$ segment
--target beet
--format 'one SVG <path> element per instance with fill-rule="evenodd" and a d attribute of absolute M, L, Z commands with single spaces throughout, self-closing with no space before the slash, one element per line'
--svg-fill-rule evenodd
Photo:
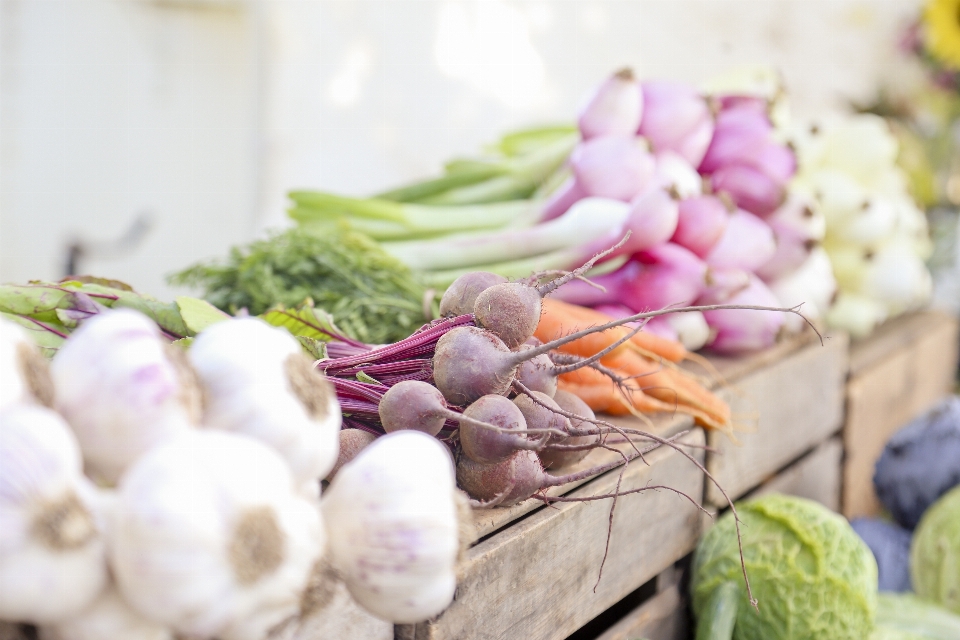
<path fill-rule="evenodd" d="M 517 348 L 533 335 L 539 322 L 541 313 L 541 294 L 537 289 L 522 283 L 504 283 L 487 288 L 477 296 L 474 311 L 477 321 L 481 326 L 495 334 L 511 349 Z"/>
<path fill-rule="evenodd" d="M 517 396 L 513 401 L 522 413 L 528 428 L 537 430 L 548 429 L 569 432 L 570 426 L 570 420 L 556 412 L 560 407 L 552 398 L 540 392 L 532 391 L 532 396 L 536 398 L 536 403 L 530 395 L 522 394 Z"/>
<path fill-rule="evenodd" d="M 552 360 L 548 354 L 542 354 L 520 364 L 515 375 L 515 379 L 531 390 L 543 393 L 552 398 L 557 391 L 557 379 Z M 519 353 L 535 346 L 526 344 L 520 346 Z"/>
<path fill-rule="evenodd" d="M 338 458 L 334 466 L 324 480 L 330 482 L 343 465 L 347 464 L 352 460 L 367 446 L 371 444 L 378 437 L 371 433 L 360 429 L 346 428 L 339 431 L 339 451 Z"/>
<path fill-rule="evenodd" d="M 584 459 L 599 441 L 599 435 L 587 435 L 585 436 L 571 436 L 561 439 L 551 437 L 546 446 L 538 451 L 538 455 L 545 469 L 550 469 L 572 465 Z M 561 409 L 571 414 L 582 416 L 591 420 L 595 418 L 594 413 L 586 403 L 577 396 L 567 391 L 558 390 L 553 399 Z M 594 425 L 582 420 L 571 420 L 571 429 L 590 429 Z M 588 448 L 578 449 L 550 448 L 558 446 L 577 446 L 592 445 Z"/>
<path fill-rule="evenodd" d="M 433 359 L 434 383 L 447 401 L 459 406 L 465 406 L 485 395 L 505 395 L 510 389 L 519 361 L 501 340 L 491 332 L 475 327 L 459 327 L 449 331 L 437 342 Z"/>
<path fill-rule="evenodd" d="M 379 401 L 378 411 L 384 430 L 389 433 L 399 430 L 418 430 L 435 437 L 442 429 L 444 424 L 453 412 L 448 409 L 442 393 L 435 387 L 425 382 L 417 381 L 401 381 L 390 388 Z"/>
<path fill-rule="evenodd" d="M 480 398 L 464 410 L 463 416 L 471 421 L 461 421 L 459 434 L 462 453 L 476 463 L 493 464 L 503 461 L 519 450 L 532 449 L 540 447 L 546 439 L 532 440 L 522 434 L 528 428 L 523 413 L 512 401 L 501 395 L 488 395 Z M 484 423 L 519 433 L 506 433 L 483 427 Z"/>
<path fill-rule="evenodd" d="M 442 296 L 439 307 L 440 316 L 455 316 L 474 313 L 475 303 L 478 295 L 491 286 L 506 283 L 507 279 L 502 276 L 488 272 L 477 271 L 464 274 L 455 280 L 447 289 Z"/>
<path fill-rule="evenodd" d="M 494 501 L 501 506 L 509 506 L 527 499 L 540 489 L 545 476 L 540 460 L 533 451 L 522 450 L 516 452 L 506 459 L 496 464 L 484 464 L 478 463 L 465 456 L 461 457 L 457 465 L 456 475 L 458 485 L 466 491 L 472 498 L 486 502 Z"/>

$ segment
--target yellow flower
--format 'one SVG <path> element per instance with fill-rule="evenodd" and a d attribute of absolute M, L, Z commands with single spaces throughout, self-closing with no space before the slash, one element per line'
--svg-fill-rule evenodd
<path fill-rule="evenodd" d="M 925 8 L 924 19 L 926 30 L 926 47 L 931 54 L 947 66 L 960 70 L 960 0 L 930 0 Z"/>

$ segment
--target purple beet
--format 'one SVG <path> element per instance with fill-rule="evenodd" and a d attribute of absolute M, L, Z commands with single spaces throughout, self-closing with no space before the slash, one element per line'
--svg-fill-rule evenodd
<path fill-rule="evenodd" d="M 475 302 L 480 293 L 495 285 L 506 283 L 507 279 L 502 276 L 487 272 L 478 271 L 465 274 L 456 279 L 447 289 L 442 296 L 439 307 L 440 316 L 456 316 L 474 313 Z"/>
<path fill-rule="evenodd" d="M 489 464 L 499 463 L 519 450 L 533 450 L 539 448 L 547 439 L 542 436 L 534 440 L 525 435 L 527 424 L 523 413 L 520 408 L 504 396 L 489 395 L 480 398 L 464 411 L 463 416 L 468 419 L 461 423 L 459 437 L 463 454 L 474 462 Z M 494 425 L 499 431 L 488 428 L 481 425 Z"/>
<path fill-rule="evenodd" d="M 599 435 L 588 435 L 586 436 L 571 436 L 561 439 L 551 437 L 546 446 L 538 451 L 538 455 L 544 468 L 548 469 L 572 465 L 584 459 L 599 441 Z M 567 391 L 559 390 L 553 398 L 557 405 L 566 412 L 593 420 L 596 416 L 587 404 L 577 396 Z M 581 420 L 571 420 L 571 429 L 589 429 L 593 427 L 591 423 Z"/>
<path fill-rule="evenodd" d="M 548 354 L 543 354 L 521 363 L 515 375 L 515 379 L 531 390 L 543 393 L 552 399 L 557 391 L 557 379 L 551 359 Z M 520 347 L 520 352 L 540 345 L 531 345 L 525 344 Z"/>

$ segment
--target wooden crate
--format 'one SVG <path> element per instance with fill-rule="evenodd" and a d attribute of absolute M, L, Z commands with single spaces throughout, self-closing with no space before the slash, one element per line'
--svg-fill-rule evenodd
<path fill-rule="evenodd" d="M 736 423 L 752 427 L 749 432 L 737 434 L 738 444 L 720 433 L 708 433 L 708 443 L 716 452 L 707 455 L 707 468 L 732 499 L 737 499 L 759 485 L 792 461 L 839 430 L 843 419 L 843 389 L 848 367 L 848 338 L 843 332 L 826 335 L 823 346 L 813 333 L 793 338 L 766 351 L 741 359 L 713 359 L 715 363 L 730 385 L 719 392 L 731 405 Z M 707 502 L 718 507 L 726 506 L 726 501 L 715 485 L 708 483 L 706 490 Z"/>
<path fill-rule="evenodd" d="M 850 518 L 877 514 L 879 507 L 872 481 L 874 466 L 886 443 L 893 433 L 929 408 L 952 390 L 957 369 L 958 347 L 958 323 L 955 317 L 939 312 L 928 311 L 906 315 L 887 323 L 871 336 L 851 346 L 850 375 L 846 390 L 847 412 L 843 434 L 846 453 L 843 474 L 843 514 Z"/>
<path fill-rule="evenodd" d="M 771 493 L 782 493 L 807 498 L 818 502 L 834 511 L 840 511 L 841 485 L 841 472 L 843 452 L 843 445 L 840 437 L 833 437 L 818 446 L 762 484 L 747 496 L 751 498 Z"/>
<path fill-rule="evenodd" d="M 527 640 L 562 640 L 692 550 L 700 535 L 699 511 L 685 499 L 669 491 L 652 491 L 620 498 L 615 512 L 608 554 L 600 581 L 597 576 L 603 558 L 610 516 L 610 500 L 557 503 L 549 507 L 536 507 L 523 519 L 483 539 L 469 551 L 458 581 L 458 592 L 452 605 L 436 619 L 426 623 L 396 627 L 396 637 L 422 640 L 520 638 Z M 698 501 L 702 498 L 702 474 L 691 462 L 673 450 L 664 448 L 647 455 L 649 466 L 631 462 L 621 477 L 621 491 L 653 484 L 671 486 Z M 565 495 L 573 497 L 597 496 L 615 491 L 620 474 L 618 469 L 593 479 Z M 701 445 L 705 442 L 703 431 L 695 428 L 680 439 L 686 444 Z M 675 420 L 667 430 L 690 425 Z M 702 449 L 690 449 L 692 454 L 702 460 Z M 495 526 L 481 520 L 482 529 Z M 611 454 L 600 450 L 590 454 Z"/>
<path fill-rule="evenodd" d="M 682 590 L 681 573 L 675 568 L 670 568 L 657 577 L 657 590 L 655 594 L 595 639 L 598 640 L 636 640 L 640 638 L 647 640 L 687 640 L 691 635 L 690 614 L 688 608 L 688 598 Z"/>

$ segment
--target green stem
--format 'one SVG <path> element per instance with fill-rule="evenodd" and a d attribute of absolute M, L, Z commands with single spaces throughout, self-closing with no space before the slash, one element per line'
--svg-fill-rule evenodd
<path fill-rule="evenodd" d="M 524 200 L 486 204 L 443 207 L 408 203 L 402 204 L 382 201 L 396 208 L 402 213 L 399 220 L 376 219 L 372 220 L 360 214 L 354 217 L 352 207 L 364 208 L 377 201 L 341 198 L 342 207 L 314 206 L 297 201 L 298 205 L 289 212 L 290 217 L 305 226 L 316 224 L 331 226 L 345 223 L 352 228 L 364 233 L 377 240 L 413 240 L 453 233 L 497 229 L 523 221 L 536 222 L 540 214 L 541 206 L 540 201 Z M 319 198 L 312 201 L 319 204 Z"/>
<path fill-rule="evenodd" d="M 503 167 L 498 165 L 482 164 L 474 164 L 468 168 L 464 167 L 440 177 L 409 185 L 377 194 L 373 197 L 383 200 L 389 200 L 397 202 L 413 202 L 420 201 L 452 189 L 468 186 L 502 174 L 507 170 Z"/>
<path fill-rule="evenodd" d="M 549 177 L 566 161 L 579 139 L 576 134 L 568 134 L 525 155 L 504 163 L 508 168 L 506 175 L 497 176 L 476 184 L 450 190 L 423 200 L 424 204 L 447 205 L 458 205 L 488 203 L 529 197 L 543 181 Z"/>
<path fill-rule="evenodd" d="M 696 640 L 732 640 L 740 603 L 740 590 L 734 581 L 722 583 L 711 593 L 697 622 Z"/>
<path fill-rule="evenodd" d="M 582 247 L 573 247 L 518 260 L 452 269 L 421 272 L 421 278 L 427 286 L 439 290 L 444 290 L 455 280 L 466 273 L 474 271 L 488 271 L 512 279 L 524 278 L 536 272 L 554 270 L 569 270 L 585 262 L 591 256 L 584 256 Z M 627 260 L 628 256 L 621 256 L 602 263 L 589 272 L 587 276 L 594 276 L 612 272 L 621 267 Z"/>

